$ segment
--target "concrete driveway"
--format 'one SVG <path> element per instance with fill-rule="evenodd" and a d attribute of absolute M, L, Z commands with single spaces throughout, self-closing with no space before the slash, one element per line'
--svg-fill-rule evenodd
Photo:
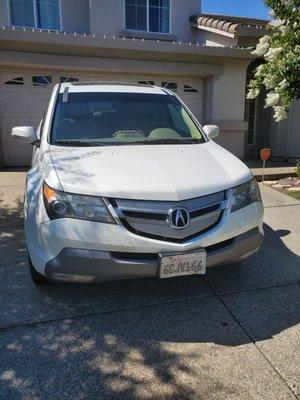
<path fill-rule="evenodd" d="M 39 288 L 32 284 L 26 266 L 26 253 L 21 214 L 21 203 L 25 172 L 0 172 L 0 399 L 7 399 L 231 399 L 295 399 L 300 397 L 300 331 L 299 327 L 300 313 L 300 203 L 272 189 L 264 187 L 263 194 L 265 206 L 265 242 L 258 254 L 238 265 L 210 269 L 205 277 L 190 277 L 163 281 L 151 279 L 107 283 L 96 286 L 78 286 L 56 285 Z"/>

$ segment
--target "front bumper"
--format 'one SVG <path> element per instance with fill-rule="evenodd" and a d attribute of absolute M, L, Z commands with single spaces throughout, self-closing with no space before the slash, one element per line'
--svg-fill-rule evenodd
<path fill-rule="evenodd" d="M 158 254 L 152 253 L 136 253 L 118 252 L 65 248 L 54 258 L 47 263 L 45 270 L 45 275 L 51 280 L 69 282 L 93 283 L 120 279 L 144 277 L 153 277 L 158 276 Z M 263 235 L 259 228 L 255 228 L 234 238 L 206 247 L 207 257 L 207 267 L 237 262 L 249 256 L 258 250 L 263 240 Z"/>

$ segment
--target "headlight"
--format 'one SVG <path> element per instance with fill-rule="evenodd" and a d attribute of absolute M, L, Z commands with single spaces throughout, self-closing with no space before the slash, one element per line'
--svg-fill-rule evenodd
<path fill-rule="evenodd" d="M 66 218 L 70 218 L 93 221 L 108 223 L 116 223 L 109 212 L 103 200 L 99 197 L 73 194 L 55 190 L 51 188 L 45 183 L 43 185 L 43 193 L 45 208 L 50 219 Z"/>
<path fill-rule="evenodd" d="M 254 202 L 262 202 L 259 187 L 257 181 L 253 178 L 252 180 L 244 184 L 237 186 L 233 188 L 233 201 L 231 209 L 231 211 L 235 211 L 240 209 Z"/>

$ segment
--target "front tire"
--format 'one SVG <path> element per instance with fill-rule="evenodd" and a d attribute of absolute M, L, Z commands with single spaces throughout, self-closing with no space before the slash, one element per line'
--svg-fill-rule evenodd
<path fill-rule="evenodd" d="M 44 285 L 49 284 L 49 282 L 45 276 L 36 271 L 36 270 L 31 261 L 29 253 L 28 254 L 28 264 L 32 281 L 36 284 L 39 285 Z"/>

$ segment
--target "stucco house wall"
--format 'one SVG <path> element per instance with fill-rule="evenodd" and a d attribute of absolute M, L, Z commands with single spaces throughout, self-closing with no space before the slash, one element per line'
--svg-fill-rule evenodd
<path fill-rule="evenodd" d="M 4 0 L 1 0 L 0 3 L 0 26 L 8 26 L 9 24 L 9 20 L 8 5 L 8 1 Z"/>
<path fill-rule="evenodd" d="M 215 140 L 219 143 L 235 154 L 239 157 L 243 157 L 244 153 L 245 137 L 245 131 L 247 128 L 247 124 L 244 120 L 245 108 L 246 73 L 246 71 L 250 60 L 227 60 L 223 64 L 223 73 L 213 79 L 212 101 L 211 114 L 210 120 L 221 127 L 221 135 Z"/>
<path fill-rule="evenodd" d="M 212 32 L 202 30 L 198 30 L 196 33 L 196 41 L 199 43 L 204 44 L 208 46 L 221 46 L 219 47 L 236 46 L 237 44 L 237 40 L 233 38 L 223 35 L 222 35 Z"/>
<path fill-rule="evenodd" d="M 83 33 L 90 34 L 90 19 L 89 4 L 89 0 L 61 0 L 61 10 L 62 26 L 62 30 L 69 32 Z"/>

